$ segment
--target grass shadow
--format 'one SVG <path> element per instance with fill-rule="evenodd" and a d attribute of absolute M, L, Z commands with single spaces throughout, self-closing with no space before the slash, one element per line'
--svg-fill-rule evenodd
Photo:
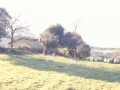
<path fill-rule="evenodd" d="M 93 79 L 105 81 L 110 82 L 116 82 L 120 83 L 120 71 L 116 71 L 112 72 L 104 69 L 102 68 L 93 68 L 81 65 L 72 64 L 68 64 L 56 61 L 48 60 L 40 59 L 32 57 L 26 57 L 22 55 L 9 55 L 9 57 L 11 61 L 12 64 L 15 65 L 23 66 L 37 70 L 42 71 L 55 71 L 55 72 L 68 74 L 70 76 L 74 75 L 79 77 L 83 77 L 87 79 Z"/>

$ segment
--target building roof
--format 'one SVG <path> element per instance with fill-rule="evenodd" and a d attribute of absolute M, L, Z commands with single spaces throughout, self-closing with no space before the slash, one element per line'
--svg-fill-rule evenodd
<path fill-rule="evenodd" d="M 24 40 L 22 39 L 27 40 L 33 41 L 37 41 L 39 40 L 34 38 L 28 37 L 21 37 L 16 39 L 12 42 L 20 41 L 18 40 Z M 7 43 L 10 44 L 11 44 L 11 42 Z"/>

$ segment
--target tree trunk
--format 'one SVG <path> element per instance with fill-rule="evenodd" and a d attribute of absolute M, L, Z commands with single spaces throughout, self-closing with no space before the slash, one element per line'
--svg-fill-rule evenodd
<path fill-rule="evenodd" d="M 43 49 L 43 53 L 45 56 L 47 49 L 46 44 Z"/>
<path fill-rule="evenodd" d="M 84 59 L 84 55 L 81 54 L 82 59 Z"/>
<path fill-rule="evenodd" d="M 11 49 L 13 49 L 13 29 L 11 32 Z"/>
<path fill-rule="evenodd" d="M 74 58 L 76 58 L 76 48 L 74 51 Z"/>
<path fill-rule="evenodd" d="M 72 57 L 74 58 L 72 49 L 68 49 L 69 53 L 68 54 Z"/>

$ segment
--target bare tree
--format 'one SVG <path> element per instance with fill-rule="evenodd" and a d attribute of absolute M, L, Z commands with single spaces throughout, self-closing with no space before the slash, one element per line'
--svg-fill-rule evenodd
<path fill-rule="evenodd" d="M 11 42 L 11 49 L 13 49 L 13 40 L 17 37 L 21 35 L 20 33 L 22 32 L 27 33 L 29 29 L 28 30 L 29 26 L 25 25 L 25 23 L 20 22 L 18 19 L 20 18 L 21 14 L 17 17 L 12 18 L 11 23 L 9 25 L 10 34 Z M 17 34 L 16 36 L 14 35 Z"/>
<path fill-rule="evenodd" d="M 79 20 L 75 21 L 77 22 L 72 22 L 73 24 L 74 32 L 76 32 L 79 27 L 80 29 L 80 25 L 81 21 Z"/>

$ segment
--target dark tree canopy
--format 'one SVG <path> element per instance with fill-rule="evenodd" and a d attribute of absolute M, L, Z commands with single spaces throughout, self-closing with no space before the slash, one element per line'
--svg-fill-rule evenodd
<path fill-rule="evenodd" d="M 4 37 L 8 34 L 7 33 L 6 31 L 9 26 L 10 21 L 11 17 L 5 8 L 1 8 L 0 6 L 0 38 Z"/>
<path fill-rule="evenodd" d="M 55 24 L 50 26 L 43 32 L 48 32 L 53 35 L 58 37 L 59 41 L 58 43 L 60 47 L 61 44 L 63 39 L 62 39 L 64 34 L 64 30 L 65 30 L 61 24 Z"/>
<path fill-rule="evenodd" d="M 90 49 L 91 51 L 89 44 L 88 46 L 85 42 L 81 42 L 83 43 L 77 46 L 77 53 L 78 53 L 80 57 L 84 58 L 85 57 L 89 57 L 90 55 Z"/>
<path fill-rule="evenodd" d="M 60 43 L 60 40 L 63 40 L 61 39 L 62 37 L 64 32 L 64 28 L 59 24 L 55 24 L 57 25 L 52 25 L 46 29 L 45 30 L 42 34 L 40 34 L 39 42 L 42 46 L 43 45 L 44 48 L 43 53 L 44 54 L 46 54 L 46 50 L 49 48 L 53 48 L 57 47 Z"/>
<path fill-rule="evenodd" d="M 63 46 L 68 48 L 69 54 L 71 56 L 75 58 L 76 58 L 76 50 L 77 46 L 81 44 L 83 41 L 80 35 L 75 32 L 66 32 L 64 35 L 63 42 Z"/>
<path fill-rule="evenodd" d="M 64 43 L 64 47 L 65 46 L 69 48 L 76 48 L 76 46 L 80 44 L 82 41 L 82 40 L 81 36 L 74 32 L 66 32 L 64 35 L 64 41 L 63 39 Z"/>
<path fill-rule="evenodd" d="M 64 33 L 64 28 L 61 26 L 63 25 L 57 24 L 53 25 L 52 25 L 48 27 L 45 31 L 46 32 L 48 32 L 54 35 L 59 35 L 57 36 L 62 37 Z"/>

